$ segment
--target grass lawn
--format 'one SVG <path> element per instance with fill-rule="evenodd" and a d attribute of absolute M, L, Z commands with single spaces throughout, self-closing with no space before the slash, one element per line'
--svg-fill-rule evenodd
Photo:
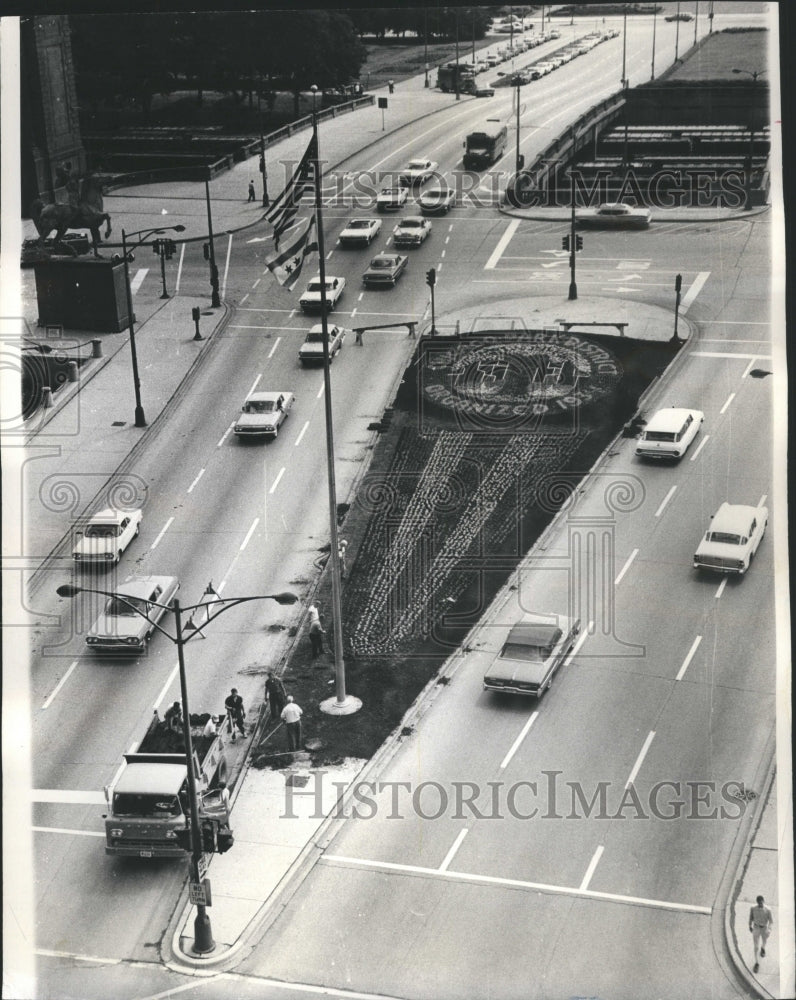
<path fill-rule="evenodd" d="M 390 77 L 397 82 L 423 72 L 425 63 L 425 50 L 423 42 L 412 39 L 410 44 L 399 44 L 393 41 L 383 44 L 366 41 L 367 59 L 360 70 L 360 78 L 367 90 L 385 85 Z M 435 87 L 437 68 L 442 64 L 456 59 L 456 48 L 453 42 L 428 45 L 428 61 L 430 86 Z M 473 41 L 464 37 L 460 38 L 459 53 L 460 62 L 472 62 Z M 489 36 L 475 43 L 476 52 L 500 40 L 508 44 L 508 36 Z"/>
<path fill-rule="evenodd" d="M 749 83 L 751 78 L 746 74 L 732 74 L 731 69 L 735 67 L 756 71 L 766 70 L 768 63 L 769 31 L 750 29 L 746 30 L 716 32 L 709 36 L 684 63 L 665 76 L 666 81 L 727 80 Z"/>

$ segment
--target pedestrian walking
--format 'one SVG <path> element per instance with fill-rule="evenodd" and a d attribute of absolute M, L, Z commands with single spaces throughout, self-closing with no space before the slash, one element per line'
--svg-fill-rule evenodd
<path fill-rule="evenodd" d="M 254 181 L 250 180 L 248 187 L 248 202 L 254 202 L 256 199 Z"/>
<path fill-rule="evenodd" d="M 221 800 L 228 815 L 229 814 L 231 806 L 229 789 L 224 781 L 220 781 L 218 786 L 220 794 Z"/>
<path fill-rule="evenodd" d="M 765 947 L 773 926 L 773 915 L 771 909 L 767 907 L 763 896 L 756 896 L 756 906 L 750 907 L 749 922 L 749 929 L 753 936 L 754 954 L 755 963 L 753 969 L 755 973 L 759 971 L 759 957 L 765 957 L 766 953 Z"/>
<path fill-rule="evenodd" d="M 391 78 L 389 81 L 388 79 L 388 86 L 389 94 L 393 94 L 394 92 L 394 82 Z"/>
<path fill-rule="evenodd" d="M 269 703 L 272 720 L 280 717 L 287 700 L 285 688 L 281 679 L 272 670 L 268 670 L 265 688 Z"/>
<path fill-rule="evenodd" d="M 235 726 L 239 730 L 242 736 L 246 735 L 244 722 L 246 715 L 242 698 L 238 693 L 237 688 L 232 688 L 230 693 L 225 700 L 229 730 L 232 734 L 232 741 L 236 740 Z"/>
<path fill-rule="evenodd" d="M 313 659 L 317 659 L 323 652 L 323 637 L 326 633 L 321 624 L 319 618 L 311 621 L 309 632 Z"/>
<path fill-rule="evenodd" d="M 299 750 L 301 746 L 301 717 L 303 713 L 302 709 L 295 703 L 292 695 L 288 695 L 286 704 L 281 713 L 281 718 L 286 724 L 288 744 L 289 750 Z"/>

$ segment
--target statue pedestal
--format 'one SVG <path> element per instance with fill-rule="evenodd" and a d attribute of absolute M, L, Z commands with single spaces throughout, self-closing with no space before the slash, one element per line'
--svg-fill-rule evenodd
<path fill-rule="evenodd" d="M 56 257 L 49 260 L 36 262 L 34 266 L 39 314 L 39 325 L 54 326 L 91 331 L 119 332 L 129 327 L 129 323 L 123 261 L 92 257 L 78 258 Z"/>

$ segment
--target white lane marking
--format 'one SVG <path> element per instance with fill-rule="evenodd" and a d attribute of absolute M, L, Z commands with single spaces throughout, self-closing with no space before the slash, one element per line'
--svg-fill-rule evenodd
<path fill-rule="evenodd" d="M 306 422 L 302 428 L 296 440 L 295 444 L 296 448 L 300 443 L 309 425 L 309 422 Z"/>
<path fill-rule="evenodd" d="M 175 284 L 175 295 L 179 293 L 180 284 L 186 245 L 187 244 L 183 243 L 180 246 L 180 253 L 177 274 Z"/>
<path fill-rule="evenodd" d="M 30 801 L 43 803 L 107 805 L 104 793 L 94 790 L 41 789 L 30 789 Z"/>
<path fill-rule="evenodd" d="M 258 384 L 262 377 L 262 373 L 259 373 L 255 379 L 247 395 L 253 393 L 256 388 Z"/>
<path fill-rule="evenodd" d="M 261 280 L 261 278 L 257 278 L 254 282 L 252 286 L 252 289 L 256 289 Z"/>
<path fill-rule="evenodd" d="M 724 404 L 720 411 L 720 415 L 724 414 L 731 404 L 736 395 L 735 393 L 731 393 Z"/>
<path fill-rule="evenodd" d="M 494 269 L 499 261 L 503 253 L 510 242 L 520 224 L 520 220 L 514 219 L 508 226 L 493 252 L 484 267 L 485 270 Z"/>
<path fill-rule="evenodd" d="M 644 744 L 632 769 L 629 777 L 624 788 L 628 788 L 634 783 L 650 745 L 656 734 L 655 731 L 651 731 L 646 738 Z"/>
<path fill-rule="evenodd" d="M 673 495 L 677 489 L 676 485 L 670 488 L 660 505 L 656 512 L 654 516 L 659 517 Z"/>
<path fill-rule="evenodd" d="M 297 311 L 294 306 L 294 308 L 289 312 L 289 314 L 288 318 L 290 319 L 294 318 L 297 312 Z"/>
<path fill-rule="evenodd" d="M 749 374 L 753 369 L 756 363 L 756 359 L 751 359 L 741 376 L 742 380 L 743 379 L 747 378 Z"/>
<path fill-rule="evenodd" d="M 259 522 L 259 517 L 257 517 L 252 524 L 245 538 L 241 544 L 239 550 L 240 552 L 244 551 L 248 544 Z"/>
<path fill-rule="evenodd" d="M 726 586 L 727 578 L 723 577 L 720 583 L 714 596 L 714 599 L 720 599 Z"/>
<path fill-rule="evenodd" d="M 445 257 L 446 251 L 444 248 L 441 252 L 440 257 L 443 258 Z"/>
<path fill-rule="evenodd" d="M 450 240 L 450 236 L 446 236 L 444 242 L 446 245 L 448 244 Z"/>
<path fill-rule="evenodd" d="M 42 705 L 42 711 L 48 708 L 55 698 L 60 690 L 76 667 L 79 661 L 75 659 L 69 667 L 64 675 Z"/>
<path fill-rule="evenodd" d="M 525 737 L 535 721 L 538 715 L 538 711 L 534 711 L 526 722 L 506 755 L 500 765 L 500 769 L 505 769 L 522 743 Z"/>
<path fill-rule="evenodd" d="M 361 302 L 363 298 L 365 293 L 364 292 L 360 292 L 357 302 Z"/>
<path fill-rule="evenodd" d="M 754 360 L 772 360 L 772 355 L 736 352 L 719 352 L 695 351 L 689 356 L 703 358 L 719 358 L 741 360 L 751 359 Z"/>
<path fill-rule="evenodd" d="M 226 587 L 227 581 L 225 578 L 219 585 L 216 589 L 220 597 L 222 591 Z"/>
<path fill-rule="evenodd" d="M 179 662 L 177 662 L 173 668 L 158 695 L 156 700 L 153 705 L 153 709 L 157 710 L 165 698 L 166 694 L 179 670 Z M 120 769 L 121 770 L 124 766 L 124 762 Z M 116 778 L 115 778 L 113 783 L 115 784 Z M 134 750 L 129 751 L 134 753 Z"/>
<path fill-rule="evenodd" d="M 239 310 L 245 312 L 251 311 L 256 312 L 264 312 L 287 313 L 291 316 L 295 313 L 294 309 L 290 310 L 283 308 L 252 307 L 251 307 L 244 307 Z"/>
<path fill-rule="evenodd" d="M 157 546 L 166 532 L 170 526 L 174 519 L 174 515 L 168 519 L 168 520 L 150 547 L 150 550 L 154 550 Z"/>
<path fill-rule="evenodd" d="M 190 494 L 198 483 L 201 478 L 207 469 L 202 468 L 189 487 L 187 491 Z"/>
<path fill-rule="evenodd" d="M 711 272 L 699 272 L 684 296 L 681 300 L 680 309 L 680 313 L 684 315 L 688 310 L 690 306 L 696 298 L 710 275 Z"/>
<path fill-rule="evenodd" d="M 685 674 L 686 671 L 702 640 L 702 635 L 697 635 L 676 676 L 676 681 L 680 681 Z"/>
<path fill-rule="evenodd" d="M 443 264 L 444 263 L 440 262 L 436 265 L 436 269 L 439 274 L 443 268 Z"/>
<path fill-rule="evenodd" d="M 444 872 L 434 869 L 394 863 L 359 859 L 340 855 L 324 854 L 321 860 L 327 863 L 338 863 L 362 868 L 419 874 L 431 877 L 446 878 L 490 885 L 509 886 L 564 895 L 580 896 L 591 899 L 633 904 L 654 908 L 694 913 L 711 916 L 712 908 L 681 903 L 588 890 L 581 890 L 577 888 L 448 870 Z"/>
<path fill-rule="evenodd" d="M 105 839 L 105 832 L 88 831 L 65 828 L 57 828 L 37 826 L 32 827 L 33 832 L 53 833 L 64 834 L 74 836 L 80 836 L 93 837 Z M 103 796 L 101 805 L 107 805 Z"/>
<path fill-rule="evenodd" d="M 767 500 L 767 494 L 763 494 L 760 499 L 757 506 L 760 507 L 760 506 L 764 506 Z"/>
<path fill-rule="evenodd" d="M 563 662 L 562 666 L 566 667 L 571 663 L 572 659 L 576 656 L 589 634 L 593 634 L 594 625 L 594 621 L 590 621 L 588 624 L 586 629 L 582 631 L 580 636 Z"/>
<path fill-rule="evenodd" d="M 580 886 L 580 891 L 585 891 L 588 887 L 595 870 L 604 850 L 604 846 L 599 844 L 590 862 Z"/>
<path fill-rule="evenodd" d="M 453 844 L 446 855 L 439 869 L 442 872 L 446 871 L 451 863 L 469 830 L 465 828 L 459 832 Z"/>
<path fill-rule="evenodd" d="M 615 579 L 614 584 L 616 587 L 620 583 L 627 571 L 630 567 L 638 554 L 639 550 L 637 547 L 631 553 L 627 559 L 621 571 Z"/>
<path fill-rule="evenodd" d="M 139 268 L 130 283 L 131 294 L 135 294 L 138 290 L 143 282 L 148 272 L 149 268 Z"/>
<path fill-rule="evenodd" d="M 710 438 L 709 433 L 703 436 L 701 441 L 699 445 L 691 456 L 690 461 L 692 462 L 696 460 L 699 455 L 701 451 L 707 443 Z"/>
<path fill-rule="evenodd" d="M 238 324 L 229 324 L 228 329 L 256 330 L 261 331 L 266 331 L 285 330 L 296 331 L 296 328 L 292 326 L 270 325 Z"/>
<path fill-rule="evenodd" d="M 323 395 L 325 390 L 325 383 L 322 382 L 320 387 L 316 395 L 316 399 L 320 399 Z"/>
<path fill-rule="evenodd" d="M 217 447 L 221 447 L 224 443 L 227 437 L 234 428 L 234 421 L 227 429 L 221 439 L 217 442 Z"/>
<path fill-rule="evenodd" d="M 221 297 L 222 299 L 226 297 L 226 289 L 230 263 L 232 243 L 232 234 L 228 234 L 228 243 L 223 277 L 221 291 Z"/>
<path fill-rule="evenodd" d="M 326 260 L 329 260 L 331 257 L 334 251 L 332 248 L 326 255 Z"/>
<path fill-rule="evenodd" d="M 350 314 L 352 318 L 356 315 L 357 311 L 357 310 L 356 306 L 351 312 L 351 314 Z"/>
<path fill-rule="evenodd" d="M 242 304 L 248 299 L 249 295 L 248 291 L 242 298 L 241 300 L 241 304 Z"/>
<path fill-rule="evenodd" d="M 276 477 L 272 485 L 269 490 L 270 495 L 274 493 L 285 471 L 285 467 L 282 467 Z"/>
<path fill-rule="evenodd" d="M 273 356 L 282 338 L 281 337 L 277 337 L 268 355 L 267 354 L 267 359 L 271 359 Z"/>

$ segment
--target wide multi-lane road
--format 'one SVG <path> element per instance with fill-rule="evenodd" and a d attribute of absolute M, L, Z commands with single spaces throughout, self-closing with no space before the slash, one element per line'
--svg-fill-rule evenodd
<path fill-rule="evenodd" d="M 655 780 L 753 781 L 773 715 L 771 540 L 766 539 L 752 574 L 725 587 L 693 577 L 689 557 L 709 515 L 723 498 L 753 503 L 772 491 L 769 450 L 770 380 L 749 378 L 750 358 L 770 367 L 765 286 L 768 224 L 745 221 L 588 238 L 578 269 L 583 292 L 670 305 L 675 274 L 681 272 L 702 339 L 661 401 L 697 406 L 707 413 L 702 447 L 676 469 L 637 467 L 627 441 L 605 469 L 609 476 L 633 476 L 643 485 L 644 502 L 615 520 L 616 634 L 592 629 L 539 707 L 496 700 L 480 691 L 481 670 L 514 612 L 505 607 L 382 780 L 503 782 L 506 788 L 556 768 L 590 795 L 601 781 L 620 794 L 632 775 L 642 796 Z M 444 815 L 434 823 L 416 816 L 348 823 L 243 973 L 417 996 L 534 995 L 616 992 L 616 983 L 654 982 L 659 995 L 693 995 L 694 982 L 732 996 L 720 964 L 704 972 L 711 949 L 715 899 L 738 821 L 522 820 L 504 805 L 501 821 Z M 298 364 L 298 350 L 310 322 L 263 268 L 267 229 L 254 228 L 216 245 L 227 297 L 236 303 L 235 315 L 129 474 L 141 491 L 145 523 L 117 572 L 98 579 L 102 589 L 134 572 L 179 575 L 183 603 L 198 601 L 209 579 L 226 596 L 292 589 L 303 596 L 327 534 L 322 377 Z M 96 609 L 85 595 L 70 606 L 42 593 L 38 610 L 63 615 L 62 626 L 34 637 L 32 683 L 37 946 L 44 995 L 60 997 L 63 958 L 76 954 L 153 963 L 185 874 L 181 866 L 122 864 L 103 856 L 102 791 L 152 714 L 178 696 L 175 650 L 156 634 L 146 656 L 125 664 L 86 655 L 82 636 Z M 438 221 L 394 291 L 363 291 L 359 280 L 370 256 L 390 244 L 390 216 L 370 250 L 343 251 L 335 240 L 347 217 L 372 211 L 350 208 L 326 198 L 327 270 L 349 282 L 334 321 L 347 326 L 420 319 L 427 311 L 426 269 L 438 267 L 438 320 L 453 325 L 459 309 L 507 305 L 525 316 L 534 297 L 562 293 L 560 238 L 566 224 L 511 221 L 486 204 L 460 207 Z M 300 611 L 266 602 L 230 612 L 188 650 L 192 710 L 216 710 L 233 683 L 251 706 L 261 697 L 262 670 L 277 658 Z M 404 329 L 367 333 L 362 348 L 350 336 L 332 368 L 339 500 L 346 499 L 373 443 L 367 424 L 381 416 L 414 345 Z M 460 164 L 462 136 L 487 114 L 512 120 L 511 90 L 490 100 L 465 102 L 372 145 L 340 166 L 341 175 L 399 170 L 411 155 L 436 159 L 448 181 Z M 617 39 L 523 90 L 521 145 L 526 158 L 617 82 Z M 242 446 L 230 431 L 242 401 L 255 386 L 295 392 L 298 402 L 276 442 Z M 557 574 L 524 573 L 519 596 L 553 611 L 566 606 L 569 583 L 564 552 Z M 639 43 L 629 47 L 629 79 L 649 60 L 641 50 L 642 26 L 632 26 Z M 631 656 L 617 656 L 616 637 L 632 647 Z M 148 278 L 137 294 L 155 295 Z M 513 165 L 512 147 L 498 171 Z"/>

